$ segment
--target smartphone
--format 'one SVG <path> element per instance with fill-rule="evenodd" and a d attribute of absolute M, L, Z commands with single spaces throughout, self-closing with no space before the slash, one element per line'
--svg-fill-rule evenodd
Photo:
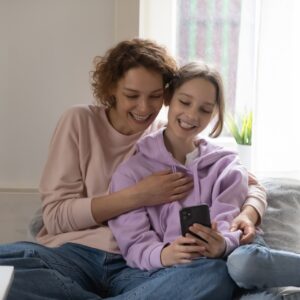
<path fill-rule="evenodd" d="M 186 233 L 189 233 L 197 238 L 204 240 L 206 243 L 206 241 L 197 235 L 189 231 L 189 227 L 196 223 L 209 227 L 211 227 L 211 225 L 209 209 L 208 205 L 203 204 L 198 206 L 186 207 L 180 210 L 180 219 L 182 235 L 185 236 Z"/>

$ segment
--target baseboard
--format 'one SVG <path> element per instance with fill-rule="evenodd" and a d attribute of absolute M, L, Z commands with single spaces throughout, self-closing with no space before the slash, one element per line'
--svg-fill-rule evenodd
<path fill-rule="evenodd" d="M 40 199 L 39 195 L 39 191 L 36 189 L 13 188 L 12 188 L 0 188 L 0 201 L 4 200 L 11 201 L 24 201 L 28 200 L 33 201 L 37 201 Z"/>
<path fill-rule="evenodd" d="M 37 194 L 39 193 L 38 189 L 30 188 L 0 188 L 0 193 L 10 193 L 10 194 L 12 193 L 21 194 L 19 193 L 24 194 L 22 193 L 27 194 Z"/>

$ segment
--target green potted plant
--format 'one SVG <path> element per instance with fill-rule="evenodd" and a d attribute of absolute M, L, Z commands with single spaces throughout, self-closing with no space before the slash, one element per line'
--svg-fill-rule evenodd
<path fill-rule="evenodd" d="M 251 169 L 251 155 L 252 133 L 253 115 L 252 111 L 248 111 L 241 114 L 237 114 L 234 116 L 228 114 L 226 118 L 226 123 L 228 130 L 234 138 L 237 144 L 237 148 L 241 161 L 247 168 L 247 169 Z"/>
<path fill-rule="evenodd" d="M 232 135 L 237 143 L 237 144 L 242 145 L 251 145 L 252 143 L 252 130 L 253 114 L 251 110 L 250 112 L 246 112 L 242 114 L 237 114 L 234 118 L 232 115 L 228 115 L 227 118 L 226 123 L 229 131 Z"/>

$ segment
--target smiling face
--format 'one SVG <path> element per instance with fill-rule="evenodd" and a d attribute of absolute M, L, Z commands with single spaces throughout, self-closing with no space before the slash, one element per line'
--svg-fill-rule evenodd
<path fill-rule="evenodd" d="M 187 81 L 176 90 L 171 100 L 168 115 L 168 125 L 165 134 L 170 142 L 174 144 L 183 143 L 186 145 L 192 145 L 195 137 L 207 127 L 214 113 L 216 105 L 216 87 L 209 81 L 202 78 L 194 78 Z"/>
<path fill-rule="evenodd" d="M 154 120 L 158 114 L 163 104 L 163 80 L 162 75 L 157 72 L 148 70 L 143 67 L 131 68 L 118 83 L 113 93 L 116 100 L 115 104 L 108 112 L 109 119 L 113 127 L 122 134 L 128 135 L 137 133 L 145 130 Z"/>

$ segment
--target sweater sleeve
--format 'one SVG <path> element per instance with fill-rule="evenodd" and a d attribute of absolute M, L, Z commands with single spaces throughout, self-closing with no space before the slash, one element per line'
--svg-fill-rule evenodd
<path fill-rule="evenodd" d="M 80 108 L 74 107 L 65 112 L 59 121 L 50 142 L 48 156 L 41 179 L 39 188 L 42 200 L 43 216 L 43 220 L 48 233 L 55 235 L 60 233 L 81 230 L 97 225 L 91 213 L 91 198 L 85 196 L 84 189 L 84 181 L 82 177 L 80 169 L 79 148 L 79 135 L 81 123 L 80 120 Z"/>
<path fill-rule="evenodd" d="M 146 208 L 141 208 L 136 210 L 123 214 L 109 221 L 108 224 L 115 237 L 121 252 L 127 263 L 130 267 L 137 268 L 144 270 L 149 270 L 163 267 L 160 258 L 160 254 L 165 244 L 160 239 L 156 232 L 151 229 L 150 221 L 148 217 Z M 110 191 L 115 192 L 135 184 L 136 183 L 134 179 L 122 173 L 122 168 L 119 168 L 114 174 L 111 181 Z"/>
<path fill-rule="evenodd" d="M 248 190 L 248 177 L 246 169 L 241 165 L 235 155 L 232 155 L 230 159 L 226 158 L 226 166 L 220 173 L 214 185 L 212 192 L 212 197 L 211 216 L 213 221 L 218 223 L 218 229 L 226 240 L 226 248 L 224 256 L 226 256 L 237 247 L 239 246 L 241 231 L 239 230 L 232 232 L 230 230 L 230 225 L 233 219 L 238 215 L 246 197 Z M 224 159 L 222 163 L 224 164 Z"/>
<path fill-rule="evenodd" d="M 243 205 L 243 207 L 249 205 L 255 208 L 258 213 L 260 218 L 259 219 L 258 223 L 254 225 L 259 225 L 267 207 L 267 199 L 266 192 L 263 186 L 258 182 L 256 178 L 253 174 L 249 172 L 248 175 L 248 185 L 249 183 L 248 194 L 246 200 Z"/>

